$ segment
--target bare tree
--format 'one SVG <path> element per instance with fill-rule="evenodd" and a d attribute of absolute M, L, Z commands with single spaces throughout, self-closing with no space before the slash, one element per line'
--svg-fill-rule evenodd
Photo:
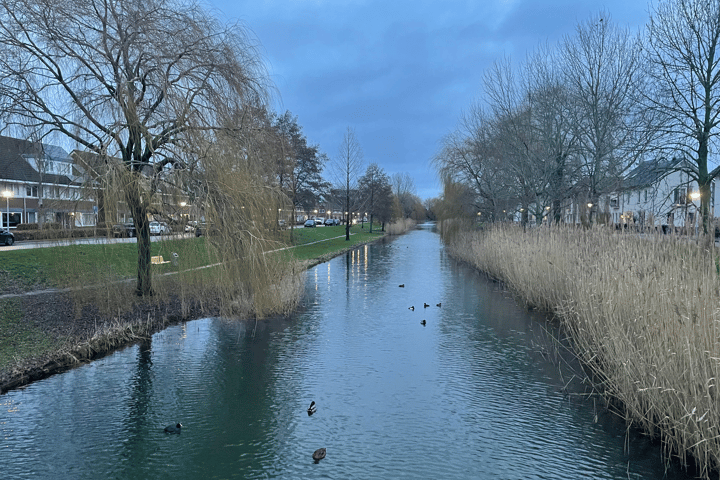
<path fill-rule="evenodd" d="M 221 27 L 197 2 L 182 0 L 0 0 L 0 40 L 6 51 L 0 58 L 0 82 L 3 86 L 11 121 L 38 130 L 61 133 L 80 146 L 104 158 L 117 157 L 123 160 L 117 176 L 122 182 L 122 193 L 134 220 L 138 237 L 138 261 L 137 294 L 151 294 L 150 247 L 148 210 L 154 197 L 153 179 L 169 168 L 188 168 L 178 161 L 189 132 L 234 128 L 219 121 L 229 117 L 226 112 L 239 111 L 248 100 L 264 96 L 266 77 L 246 30 L 239 26 Z"/>
<path fill-rule="evenodd" d="M 646 64 L 640 39 L 626 28 L 619 28 L 612 21 L 607 12 L 602 12 L 578 25 L 574 36 L 566 36 L 561 44 L 561 63 L 565 74 L 564 80 L 570 99 L 572 121 L 578 144 L 578 153 L 582 160 L 583 175 L 587 180 L 589 200 L 596 206 L 600 194 L 618 187 L 617 182 L 648 150 L 658 133 L 653 112 L 643 108 L 639 101 L 640 94 L 648 89 Z"/>
<path fill-rule="evenodd" d="M 413 178 L 408 173 L 405 172 L 401 173 L 396 173 L 392 175 L 392 189 L 400 205 L 402 217 L 410 218 L 414 209 L 414 199 L 416 195 L 416 190 Z"/>
<path fill-rule="evenodd" d="M 528 224 L 529 214 L 534 214 L 537 224 L 550 214 L 556 223 L 561 222 L 561 206 L 568 197 L 573 178 L 569 173 L 568 160 L 573 149 L 574 141 L 568 111 L 568 97 L 557 67 L 557 54 L 546 46 L 541 46 L 529 56 L 519 75 L 514 75 L 508 58 L 495 63 L 484 75 L 484 85 L 491 111 L 494 128 L 493 141 L 506 166 L 508 183 L 505 187 L 519 200 L 522 225 Z"/>
<path fill-rule="evenodd" d="M 372 233 L 373 220 L 375 216 L 379 216 L 386 211 L 386 207 L 392 204 L 390 181 L 384 170 L 375 163 L 371 163 L 368 167 L 365 174 L 359 179 L 359 186 L 360 194 L 364 200 L 367 210 L 370 215 L 370 232 Z M 388 220 L 382 219 L 383 223 Z"/>
<path fill-rule="evenodd" d="M 707 234 L 709 226 L 711 183 L 720 173 L 720 166 L 708 172 L 708 153 L 717 144 L 720 115 L 720 2 L 704 0 L 665 0 L 658 3 L 652 11 L 648 30 L 649 41 L 648 46 L 650 61 L 653 66 L 651 79 L 656 87 L 651 94 L 644 97 L 645 105 L 664 116 L 668 122 L 667 130 L 673 141 L 673 147 L 692 161 L 694 167 L 687 171 L 697 182 L 700 194 L 703 229 Z"/>
<path fill-rule="evenodd" d="M 363 154 L 362 149 L 353 129 L 348 126 L 338 150 L 338 155 L 334 164 L 334 174 L 336 181 L 343 193 L 345 199 L 346 223 L 345 231 L 346 235 L 346 241 L 350 240 L 350 230 L 352 214 L 351 205 L 351 198 L 357 190 L 357 180 L 362 170 L 363 160 Z"/>
<path fill-rule="evenodd" d="M 536 143 L 533 151 L 537 158 L 542 158 L 545 164 L 542 178 L 546 181 L 547 195 L 551 208 L 552 218 L 556 224 L 561 222 L 563 205 L 572 194 L 578 180 L 578 172 L 574 160 L 577 153 L 578 141 L 573 124 L 568 88 L 562 76 L 562 70 L 557 54 L 545 45 L 537 49 L 528 59 L 524 74 L 525 89 L 530 109 L 530 130 Z"/>

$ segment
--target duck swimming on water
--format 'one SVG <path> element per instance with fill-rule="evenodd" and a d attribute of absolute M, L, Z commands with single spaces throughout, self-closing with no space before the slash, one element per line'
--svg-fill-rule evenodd
<path fill-rule="evenodd" d="M 400 288 L 404 288 L 406 286 L 404 284 L 400 284 L 399 286 Z"/>
<path fill-rule="evenodd" d="M 408 310 L 414 311 L 415 307 L 414 306 L 412 306 L 408 308 L 410 309 Z"/>
<path fill-rule="evenodd" d="M 313 454 L 312 457 L 316 464 L 321 460 L 325 458 L 326 454 L 326 448 L 319 448 L 321 449 L 317 449 Z"/>
<path fill-rule="evenodd" d="M 426 320 L 423 319 L 420 323 L 421 323 L 421 325 L 425 326 L 426 324 Z"/>
<path fill-rule="evenodd" d="M 424 308 L 426 308 L 430 306 L 429 304 L 425 303 L 424 304 Z"/>
<path fill-rule="evenodd" d="M 170 425 L 166 427 L 165 426 L 164 432 L 167 433 L 181 433 L 182 424 L 180 423 L 175 424 L 177 425 Z"/>
<path fill-rule="evenodd" d="M 317 409 L 316 404 L 313 400 L 307 410 L 308 416 L 309 416 L 313 415 L 316 411 Z"/>

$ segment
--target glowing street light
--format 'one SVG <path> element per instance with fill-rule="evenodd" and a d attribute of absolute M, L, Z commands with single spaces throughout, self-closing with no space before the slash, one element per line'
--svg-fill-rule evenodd
<path fill-rule="evenodd" d="M 6 190 L 2 192 L 2 196 L 6 198 L 6 217 L 7 221 L 6 225 L 6 229 L 9 233 L 9 219 L 10 221 L 9 212 L 9 198 L 13 197 L 13 192 L 9 190 Z"/>

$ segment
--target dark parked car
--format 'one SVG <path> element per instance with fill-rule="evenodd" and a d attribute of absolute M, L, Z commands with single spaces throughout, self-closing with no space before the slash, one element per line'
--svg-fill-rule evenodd
<path fill-rule="evenodd" d="M 134 224 L 130 222 L 131 223 L 122 223 L 113 225 L 112 232 L 114 237 L 135 237 L 136 233 Z"/>
<path fill-rule="evenodd" d="M 336 219 L 329 218 L 325 220 L 324 225 L 327 226 L 333 226 L 338 224 Z"/>
<path fill-rule="evenodd" d="M 304 227 L 312 227 L 312 228 L 316 227 L 316 223 L 314 219 L 309 219 L 304 223 Z"/>
<path fill-rule="evenodd" d="M 198 223 L 195 229 L 195 236 L 198 237 L 202 236 L 206 234 L 207 234 L 207 224 L 205 223 Z"/>
<path fill-rule="evenodd" d="M 0 231 L 0 243 L 4 245 L 10 246 L 14 244 L 15 240 L 14 235 L 8 230 L 2 230 L 4 231 Z"/>

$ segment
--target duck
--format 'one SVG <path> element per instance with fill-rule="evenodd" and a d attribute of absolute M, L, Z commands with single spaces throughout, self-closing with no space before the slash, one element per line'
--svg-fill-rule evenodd
<path fill-rule="evenodd" d="M 400 284 L 399 287 L 399 288 L 403 288 L 406 286 L 404 284 Z"/>
<path fill-rule="evenodd" d="M 326 454 L 326 448 L 320 448 L 315 451 L 312 456 L 313 459 L 316 464 L 321 460 L 325 458 Z"/>
<path fill-rule="evenodd" d="M 430 305 L 426 303 L 424 303 L 424 308 L 428 308 Z"/>
<path fill-rule="evenodd" d="M 420 323 L 421 323 L 421 325 L 425 326 L 426 324 L 426 320 L 423 319 Z"/>
<path fill-rule="evenodd" d="M 309 416 L 313 415 L 316 411 L 317 409 L 316 404 L 313 400 L 307 410 L 308 416 Z"/>
<path fill-rule="evenodd" d="M 181 433 L 182 424 L 180 423 L 175 424 L 177 425 L 170 425 L 164 428 L 164 432 L 167 433 Z"/>
<path fill-rule="evenodd" d="M 408 309 L 412 311 L 414 311 L 415 307 L 414 306 L 410 306 Z"/>
<path fill-rule="evenodd" d="M 436 304 L 437 307 L 441 307 L 441 303 L 442 302 Z"/>

